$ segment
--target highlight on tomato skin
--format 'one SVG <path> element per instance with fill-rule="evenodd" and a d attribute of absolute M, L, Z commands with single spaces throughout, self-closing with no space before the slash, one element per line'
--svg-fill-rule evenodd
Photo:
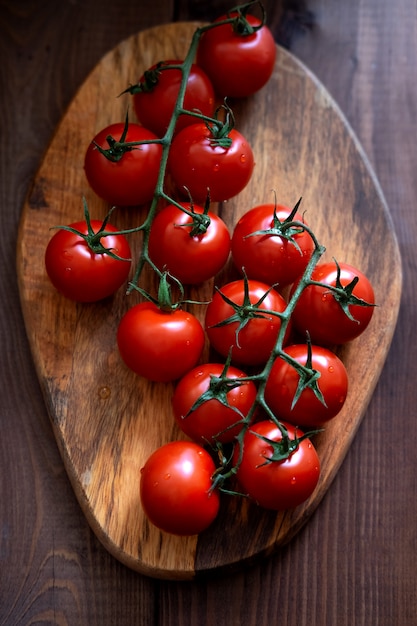
<path fill-rule="evenodd" d="M 212 489 L 212 477 L 216 469 L 215 463 L 208 452 L 201 446 L 193 442 L 177 440 L 169 442 L 156 449 L 147 460 L 141 470 L 140 481 L 140 499 L 145 514 L 151 523 L 161 530 L 171 534 L 182 536 L 189 536 L 199 534 L 208 528 L 217 517 L 220 505 L 220 497 L 217 489 Z"/>
<path fill-rule="evenodd" d="M 266 419 L 252 425 L 244 436 L 242 458 L 237 470 L 237 481 L 241 492 L 245 494 L 253 501 L 265 509 L 281 511 L 295 508 L 307 500 L 313 493 L 318 483 L 320 475 L 320 461 L 317 451 L 309 438 L 303 439 L 289 457 L 282 461 L 270 461 L 273 454 L 273 444 L 279 443 L 282 439 L 281 430 L 273 421 Z M 290 439 L 301 438 L 305 433 L 291 424 L 283 422 L 283 426 L 287 429 Z M 239 452 L 239 447 L 235 446 L 234 463 L 238 464 Z M 273 442 L 268 443 L 265 438 Z"/>

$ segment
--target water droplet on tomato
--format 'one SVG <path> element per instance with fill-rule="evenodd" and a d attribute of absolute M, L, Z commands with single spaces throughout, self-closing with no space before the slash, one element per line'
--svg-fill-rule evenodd
<path fill-rule="evenodd" d="M 297 480 L 295 476 L 294 475 L 291 479 L 291 481 L 290 481 L 292 485 L 296 484 Z"/>
<path fill-rule="evenodd" d="M 246 154 L 241 154 L 240 159 L 241 163 L 245 163 L 247 159 L 247 158 Z"/>
<path fill-rule="evenodd" d="M 334 368 L 333 366 L 329 366 L 328 369 L 329 373 L 333 373 L 334 372 Z"/>
<path fill-rule="evenodd" d="M 164 476 L 164 479 L 167 480 L 171 478 L 171 474 L 170 473 L 166 473 Z"/>
<path fill-rule="evenodd" d="M 213 171 L 217 172 L 217 170 L 218 172 L 220 168 L 220 164 L 219 163 L 215 163 L 213 166 Z"/>

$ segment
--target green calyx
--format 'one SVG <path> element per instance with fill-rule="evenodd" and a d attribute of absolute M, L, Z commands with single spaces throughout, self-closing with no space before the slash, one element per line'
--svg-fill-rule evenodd
<path fill-rule="evenodd" d="M 135 283 L 130 283 L 130 288 L 139 292 L 144 297 L 151 302 L 161 310 L 167 312 L 172 312 L 180 308 L 185 304 L 206 304 L 202 302 L 184 299 L 184 288 L 181 282 L 174 276 L 167 271 L 161 272 L 154 268 L 160 276 L 160 280 L 158 288 L 158 293 L 156 298 L 140 287 Z M 179 298 L 174 299 L 172 289 L 173 285 L 179 290 Z"/>
<path fill-rule="evenodd" d="M 365 307 L 374 307 L 375 305 L 357 297 L 352 293 L 359 280 L 359 276 L 355 276 L 350 283 L 344 286 L 340 280 L 340 274 L 341 272 L 340 267 L 336 260 L 334 259 L 336 265 L 337 271 L 335 286 L 329 285 L 325 285 L 317 281 L 310 281 L 310 284 L 327 287 L 329 293 L 331 293 L 349 319 L 352 321 L 359 323 L 353 316 L 349 307 L 353 305 Z"/>
<path fill-rule="evenodd" d="M 127 93 L 133 95 L 141 93 L 147 93 L 152 92 L 154 88 L 158 85 L 160 77 L 162 71 L 166 70 L 175 69 L 182 70 L 182 65 L 172 65 L 165 62 L 161 61 L 152 68 L 145 71 L 143 75 L 143 79 L 139 82 L 130 86 L 118 95 L 120 96 Z"/>
<path fill-rule="evenodd" d="M 161 140 L 147 140 L 132 142 L 126 142 L 125 140 L 127 135 L 129 122 L 128 117 L 128 113 L 126 113 L 124 129 L 119 141 L 115 140 L 110 134 L 105 138 L 110 148 L 103 148 L 95 142 L 94 143 L 96 148 L 104 157 L 113 162 L 119 162 L 127 151 L 128 152 L 136 149 L 140 149 L 140 145 L 146 145 L 150 143 L 161 143 Z"/>
<path fill-rule="evenodd" d="M 237 378 L 230 378 L 227 375 L 231 360 L 231 354 L 230 354 L 219 377 L 211 374 L 209 387 L 194 403 L 184 417 L 185 420 L 191 413 L 197 409 L 203 404 L 211 400 L 216 400 L 224 406 L 233 410 L 234 410 L 242 420 L 244 417 L 237 407 L 231 406 L 226 395 L 233 389 L 240 386 L 245 383 L 245 381 Z"/>
<path fill-rule="evenodd" d="M 206 121 L 206 125 L 211 135 L 209 140 L 211 147 L 221 147 L 227 149 L 232 145 L 232 140 L 229 135 L 235 125 L 235 121 L 233 113 L 227 103 L 225 98 L 225 102 L 216 109 L 213 119 L 209 121 Z M 224 112 L 225 117 L 224 121 L 220 120 L 219 117 L 220 112 Z"/>
<path fill-rule="evenodd" d="M 229 298 L 216 286 L 216 290 L 226 303 L 230 305 L 235 312 L 229 317 L 215 325 L 212 327 L 219 327 L 234 323 L 238 323 L 238 326 L 236 330 L 236 344 L 239 348 L 239 334 L 244 327 L 248 324 L 250 320 L 255 318 L 268 319 L 273 315 L 280 316 L 281 314 L 275 311 L 266 310 L 266 309 L 261 310 L 260 307 L 274 287 L 273 285 L 267 290 L 257 302 L 252 303 L 249 296 L 249 287 L 246 275 L 244 275 L 244 296 L 242 304 L 238 304 Z"/>
<path fill-rule="evenodd" d="M 179 227 L 186 228 L 190 228 L 190 232 L 189 235 L 191 238 L 204 236 L 210 226 L 211 220 L 208 214 L 210 206 L 210 198 L 208 193 L 204 207 L 203 213 L 197 213 L 194 209 L 194 205 L 190 196 L 190 211 L 181 205 L 177 205 L 179 209 L 184 212 L 192 218 L 193 221 L 178 225 Z"/>
<path fill-rule="evenodd" d="M 252 35 L 264 25 L 266 21 L 266 13 L 263 4 L 257 0 L 252 1 L 228 11 L 227 15 L 232 17 L 233 13 L 237 14 L 232 24 L 233 31 L 239 36 L 246 37 Z M 251 10 L 258 5 L 262 13 L 259 25 L 255 26 L 250 24 L 246 17 L 250 10 Z"/>
<path fill-rule="evenodd" d="M 272 449 L 272 456 L 264 457 L 265 461 L 256 467 L 261 467 L 276 462 L 281 462 L 289 458 L 298 448 L 301 442 L 306 439 L 310 439 L 315 434 L 321 432 L 321 429 L 313 430 L 302 434 L 301 438 L 296 435 L 293 440 L 289 437 L 287 429 L 281 424 L 280 429 L 282 433 L 282 438 L 278 441 L 272 440 L 258 433 L 251 431 L 250 432 L 269 445 Z"/>
<path fill-rule="evenodd" d="M 290 358 L 288 354 L 284 352 L 282 353 L 281 357 L 291 365 L 297 372 L 299 376 L 299 381 L 292 403 L 292 408 L 294 407 L 304 390 L 308 388 L 312 390 L 317 399 L 325 406 L 327 406 L 323 395 L 319 387 L 318 382 L 320 376 L 320 372 L 314 369 L 312 365 L 312 354 L 311 341 L 309 335 L 307 335 L 307 357 L 304 365 L 300 364 L 297 360 Z"/>
<path fill-rule="evenodd" d="M 93 230 L 87 203 L 85 198 L 83 196 L 84 216 L 88 231 L 87 234 L 81 232 L 73 227 L 66 225 L 55 226 L 54 228 L 68 231 L 78 236 L 84 240 L 91 251 L 95 254 L 105 254 L 116 260 L 125 261 L 129 262 L 133 259 L 120 257 L 110 248 L 104 247 L 102 240 L 111 235 L 124 234 L 123 232 L 112 232 L 104 230 L 115 207 L 112 207 L 104 219 L 100 228 L 97 232 Z"/>
<path fill-rule="evenodd" d="M 274 207 L 272 224 L 270 228 L 255 231 L 245 236 L 247 238 L 254 236 L 273 236 L 280 237 L 295 246 L 301 255 L 302 252 L 294 236 L 304 233 L 306 229 L 304 228 L 303 224 L 298 221 L 294 221 L 295 216 L 300 206 L 302 198 L 300 198 L 288 216 L 282 221 L 278 218 L 276 203 Z"/>

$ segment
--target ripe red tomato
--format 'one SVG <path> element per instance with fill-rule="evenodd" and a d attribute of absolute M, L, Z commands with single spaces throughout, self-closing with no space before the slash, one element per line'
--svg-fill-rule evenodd
<path fill-rule="evenodd" d="M 269 375 L 265 390 L 265 400 L 278 419 L 289 422 L 301 427 L 312 427 L 321 426 L 338 414 L 343 406 L 347 396 L 348 388 L 348 377 L 346 369 L 343 363 L 336 354 L 324 347 L 312 345 L 311 350 L 311 362 L 307 366 L 320 374 L 317 384 L 325 404 L 319 399 L 310 386 L 305 387 L 293 407 L 293 401 L 300 382 L 300 374 L 294 366 L 281 357 L 276 358 Z M 306 344 L 295 344 L 285 348 L 284 352 L 302 366 L 306 366 L 308 359 L 308 348 Z"/>
<path fill-rule="evenodd" d="M 166 132 L 174 110 L 178 95 L 182 78 L 182 73 L 180 69 L 160 69 L 160 65 L 180 65 L 182 60 L 168 60 L 160 64 L 154 64 L 140 79 L 138 84 L 143 88 L 138 92 L 135 85 L 129 89 L 133 94 L 134 109 L 138 119 L 143 126 L 153 132 L 159 137 L 163 137 Z M 209 117 L 213 115 L 215 103 L 215 98 L 213 86 L 204 71 L 194 63 L 190 70 L 182 108 L 191 111 L 196 111 Z M 175 131 L 177 132 L 186 126 L 195 122 L 195 117 L 183 114 L 178 118 Z M 149 87 L 147 81 L 147 75 L 153 84 Z"/>
<path fill-rule="evenodd" d="M 206 31 L 202 36 L 198 47 L 197 62 L 205 71 L 211 80 L 216 93 L 222 97 L 247 97 L 259 90 L 266 84 L 273 72 L 276 55 L 276 45 L 270 29 L 265 25 L 248 35 L 243 35 L 236 31 L 232 24 L 225 24 Z M 246 19 L 252 27 L 259 27 L 261 21 L 255 16 L 247 15 Z M 232 12 L 230 16 L 224 15 L 218 18 L 215 22 L 221 21 L 237 14 Z"/>
<path fill-rule="evenodd" d="M 271 421 L 265 420 L 253 425 L 244 436 L 243 443 L 243 455 L 237 470 L 237 479 L 242 491 L 263 508 L 275 510 L 285 510 L 294 508 L 309 498 L 317 485 L 320 474 L 320 461 L 316 450 L 309 438 L 303 439 L 286 460 L 272 460 L 275 445 L 262 438 L 278 443 L 283 439 L 279 427 Z M 283 423 L 287 430 L 290 440 L 303 437 L 303 433 L 291 424 Z M 233 455 L 236 464 L 239 454 L 239 449 L 237 445 Z"/>
<path fill-rule="evenodd" d="M 178 308 L 172 311 L 164 311 L 153 303 L 146 301 L 130 308 L 123 316 L 118 327 L 117 340 L 120 355 L 128 367 L 139 375 L 153 381 L 166 382 L 178 379 L 197 364 L 203 350 L 205 338 L 203 329 L 197 318 L 190 313 Z"/>
<path fill-rule="evenodd" d="M 188 203 L 181 203 L 186 210 L 195 213 L 194 217 L 181 210 L 174 205 L 169 205 L 156 215 L 151 228 L 149 242 L 149 254 L 152 261 L 161 271 L 166 270 L 184 284 L 194 284 L 201 283 L 213 277 L 224 267 L 230 252 L 230 235 L 227 227 L 223 220 L 211 211 L 206 214 L 210 221 L 207 228 L 199 229 L 199 223 L 204 224 L 205 220 L 197 220 L 206 213 L 202 207 Z"/>
<path fill-rule="evenodd" d="M 96 244 L 108 249 L 123 260 L 119 260 L 104 252 L 98 252 L 90 248 L 85 238 L 65 229 L 59 229 L 53 236 L 47 246 L 45 253 L 45 265 L 48 276 L 55 288 L 66 297 L 72 300 L 80 302 L 94 302 L 105 298 L 113 294 L 127 280 L 131 265 L 131 252 L 128 241 L 124 235 L 111 234 L 100 239 Z M 79 221 L 69 226 L 84 235 L 88 235 L 89 231 L 86 221 Z M 102 226 L 102 220 L 91 220 L 91 226 L 94 233 L 99 232 Z M 105 232 L 116 233 L 117 229 L 113 225 L 106 223 Z"/>
<path fill-rule="evenodd" d="M 174 415 L 179 428 L 192 439 L 200 443 L 204 442 L 213 443 L 217 441 L 224 443 L 232 442 L 241 429 L 241 424 L 234 426 L 248 414 L 256 398 L 257 392 L 255 384 L 251 381 L 243 381 L 239 384 L 238 380 L 247 376 L 243 371 L 232 366 L 227 368 L 227 372 L 223 375 L 224 365 L 217 363 L 205 363 L 189 371 L 179 382 L 175 389 L 172 400 Z"/>
<path fill-rule="evenodd" d="M 314 243 L 309 233 L 296 228 L 282 231 L 286 236 L 281 235 L 281 224 L 291 215 L 292 210 L 282 205 L 265 204 L 254 207 L 243 215 L 237 223 L 232 234 L 232 256 L 234 263 L 238 269 L 244 268 L 247 276 L 264 282 L 268 284 L 283 287 L 292 283 L 303 274 L 314 250 Z M 296 212 L 291 221 L 304 222 L 302 215 Z M 252 235 L 260 230 L 262 234 Z"/>
<path fill-rule="evenodd" d="M 111 147 L 107 138 L 110 137 L 119 142 L 124 132 L 125 123 L 115 123 L 103 129 L 97 134 L 89 145 L 86 152 L 84 166 L 86 177 L 93 191 L 101 198 L 112 205 L 123 206 L 129 206 L 145 204 L 152 200 L 157 182 L 162 152 L 161 144 L 153 143 L 139 145 L 123 154 L 119 160 L 111 160 L 101 153 L 96 144 L 106 151 Z M 157 140 L 156 135 L 147 129 L 137 124 L 129 123 L 124 142 L 148 141 Z"/>
<path fill-rule="evenodd" d="M 205 449 L 194 442 L 178 441 L 173 441 L 162 446 L 154 451 L 144 465 L 141 471 L 140 490 L 141 501 L 145 514 L 154 525 L 165 532 L 183 536 L 199 534 L 209 526 L 218 515 L 220 499 L 218 490 L 212 489 L 212 476 L 216 468 L 213 460 Z"/>
<path fill-rule="evenodd" d="M 335 297 L 333 293 L 325 286 L 311 285 L 305 288 L 298 301 L 292 316 L 294 326 L 305 338 L 305 333 L 309 331 L 311 342 L 315 344 L 329 346 L 345 343 L 357 337 L 366 329 L 373 315 L 375 299 L 373 288 L 369 280 L 361 271 L 346 263 L 339 263 L 340 271 L 340 286 L 346 287 L 351 284 L 353 299 L 358 298 L 372 306 L 363 306 L 358 303 L 350 303 L 349 293 Z M 312 279 L 326 285 L 337 286 L 338 280 L 338 269 L 335 262 L 317 264 L 312 274 Z M 360 280 L 355 284 L 351 283 L 357 278 Z M 345 311 L 343 307 L 347 309 L 349 316 Z M 292 294 L 296 286 L 293 286 Z"/>
<path fill-rule="evenodd" d="M 206 310 L 205 327 L 211 345 L 222 356 L 226 357 L 232 348 L 232 362 L 248 365 L 261 365 L 267 361 L 276 342 L 281 325 L 279 316 L 262 311 L 268 310 L 282 313 L 285 309 L 286 303 L 283 297 L 268 285 L 258 281 L 247 280 L 247 296 L 245 292 L 245 279 L 229 282 L 215 293 Z M 264 298 L 269 289 L 268 295 Z"/>
<path fill-rule="evenodd" d="M 203 123 L 196 123 L 185 128 L 177 134 L 172 143 L 168 163 L 168 169 L 175 185 L 182 194 L 190 194 L 193 201 L 204 204 L 209 189 L 211 202 L 218 202 L 227 200 L 236 195 L 249 183 L 254 167 L 254 159 L 252 148 L 242 134 L 233 128 L 229 131 L 228 136 L 232 142 L 229 147 L 223 147 L 218 144 L 211 130 Z"/>

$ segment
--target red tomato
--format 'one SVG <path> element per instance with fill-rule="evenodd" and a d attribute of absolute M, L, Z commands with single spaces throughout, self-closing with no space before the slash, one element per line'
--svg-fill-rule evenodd
<path fill-rule="evenodd" d="M 308 330 L 312 344 L 328 346 L 345 343 L 357 337 L 366 329 L 373 315 L 375 299 L 373 288 L 368 278 L 359 270 L 345 263 L 339 263 L 340 271 L 340 286 L 347 288 L 357 276 L 358 282 L 353 287 L 353 299 L 358 298 L 372 306 L 364 306 L 354 302 L 348 293 L 336 296 L 325 286 L 311 285 L 305 288 L 298 301 L 292 316 L 294 327 L 304 336 Z M 338 272 L 336 263 L 318 263 L 312 274 L 312 279 L 325 285 L 336 286 L 338 281 Z M 343 307 L 347 309 L 348 315 Z"/>
<path fill-rule="evenodd" d="M 152 381 L 166 382 L 178 379 L 197 364 L 203 350 L 205 338 L 203 329 L 197 318 L 190 313 L 181 309 L 166 312 L 151 302 L 147 301 L 136 305 L 129 309 L 122 318 L 118 327 L 117 338 L 118 347 L 122 358 L 128 367 L 138 374 Z"/>
<path fill-rule="evenodd" d="M 286 303 L 282 296 L 268 285 L 258 281 L 247 280 L 247 297 L 245 293 L 245 283 L 243 279 L 228 283 L 215 293 L 206 311 L 205 324 L 207 334 L 212 347 L 225 358 L 232 348 L 232 361 L 247 365 L 261 365 L 267 361 L 276 343 L 281 325 L 281 319 L 276 315 L 262 311 L 268 310 L 282 313 L 285 309 Z M 270 290 L 258 307 L 257 303 L 263 298 L 268 290 Z"/>
<path fill-rule="evenodd" d="M 244 214 L 236 224 L 232 237 L 232 256 L 234 263 L 238 269 L 244 268 L 247 276 L 264 282 L 268 284 L 283 287 L 292 283 L 303 274 L 314 250 L 314 243 L 309 233 L 298 228 L 293 228 L 289 230 L 282 229 L 282 224 L 293 211 L 281 205 L 265 204 L 253 208 Z M 296 212 L 291 221 L 303 222 L 303 216 Z M 252 235 L 261 230 L 262 234 Z"/>
<path fill-rule="evenodd" d="M 269 375 L 265 390 L 265 400 L 278 419 L 293 423 L 298 426 L 310 428 L 320 426 L 337 415 L 343 406 L 346 399 L 348 388 L 348 377 L 345 366 L 338 356 L 326 348 L 312 345 L 311 350 L 311 362 L 308 367 L 318 373 L 317 385 L 322 395 L 324 403 L 319 399 L 310 386 L 305 387 L 293 407 L 293 401 L 300 382 L 300 374 L 294 366 L 281 357 L 276 358 Z M 295 344 L 285 348 L 284 352 L 302 366 L 307 366 L 308 348 L 306 344 Z"/>
<path fill-rule="evenodd" d="M 89 145 L 86 152 L 84 166 L 86 177 L 93 191 L 101 198 L 112 205 L 128 206 L 145 204 L 152 200 L 158 178 L 162 151 L 161 145 L 154 143 L 139 145 L 123 154 L 119 160 L 111 160 L 104 156 L 96 146 L 96 144 L 105 150 L 109 149 L 110 145 L 107 139 L 110 135 L 115 141 L 120 141 L 125 127 L 124 123 L 115 123 L 100 131 Z M 157 139 L 156 134 L 137 124 L 130 123 L 124 140 L 125 142 L 150 141 Z"/>
<path fill-rule="evenodd" d="M 141 501 L 145 514 L 152 523 L 160 529 L 166 532 L 178 535 L 192 535 L 199 534 L 209 526 L 217 516 L 219 509 L 220 498 L 217 490 L 212 490 L 212 476 L 216 468 L 212 459 L 205 449 L 193 442 L 179 441 L 174 441 L 160 447 L 151 454 L 141 471 L 140 490 Z"/>
<path fill-rule="evenodd" d="M 159 69 L 160 64 L 156 64 L 147 70 L 149 77 L 157 81 L 149 88 L 146 84 L 146 73 L 140 79 L 138 86 L 142 85 L 142 90 L 138 91 L 135 86 L 129 89 L 134 93 L 133 98 L 135 112 L 140 123 L 160 137 L 164 136 L 172 116 L 178 95 L 182 78 L 182 73 L 180 69 Z M 213 116 L 215 101 L 213 86 L 203 70 L 193 63 L 189 75 L 183 103 L 183 108 L 189 111 L 196 111 L 209 117 Z M 177 132 L 186 126 L 195 122 L 195 117 L 188 115 L 181 115 L 177 121 L 175 132 Z M 161 65 L 180 65 L 183 61 L 177 60 L 167 60 Z"/>
<path fill-rule="evenodd" d="M 115 255 L 127 260 L 119 260 L 104 252 L 98 252 L 90 247 L 84 237 L 61 228 L 53 236 L 49 242 L 45 254 L 45 264 L 47 273 L 54 287 L 67 298 L 80 302 L 94 302 L 105 298 L 113 294 L 127 280 L 131 265 L 130 259 L 131 252 L 127 239 L 122 235 L 110 235 L 103 237 L 95 244 L 111 250 Z M 69 226 L 86 236 L 89 232 L 86 221 L 79 221 Z M 96 233 L 102 228 L 102 220 L 91 220 L 92 230 Z M 118 229 L 107 223 L 105 232 L 116 233 Z"/>
<path fill-rule="evenodd" d="M 234 426 L 248 414 L 256 398 L 257 392 L 255 384 L 251 381 L 237 382 L 248 375 L 233 366 L 227 367 L 227 372 L 223 375 L 224 365 L 216 363 L 205 363 L 189 371 L 179 382 L 174 392 L 172 400 L 174 415 L 179 428 L 192 439 L 198 442 L 206 442 L 213 443 L 217 441 L 223 443 L 232 442 L 241 429 L 241 424 Z"/>
<path fill-rule="evenodd" d="M 317 452 L 309 438 L 303 439 L 286 460 L 272 460 L 274 452 L 274 445 L 265 441 L 262 437 L 277 443 L 281 442 L 282 436 L 280 429 L 272 421 L 264 420 L 253 425 L 244 436 L 243 443 L 243 455 L 237 470 L 237 480 L 242 490 L 261 507 L 274 510 L 284 510 L 294 508 L 309 498 L 317 485 L 320 474 L 320 462 Z M 287 430 L 290 440 L 303 437 L 303 432 L 290 424 L 283 423 Z M 237 445 L 234 454 L 234 461 L 236 464 L 239 454 L 239 449 Z"/>
<path fill-rule="evenodd" d="M 203 123 L 196 123 L 185 128 L 175 137 L 172 143 L 168 163 L 168 169 L 179 192 L 185 194 L 187 188 L 194 202 L 204 203 L 209 189 L 211 202 L 218 202 L 227 200 L 236 195 L 246 186 L 250 179 L 254 168 L 254 157 L 251 147 L 245 138 L 235 128 L 229 131 L 228 136 L 232 142 L 229 148 L 217 144 L 212 131 Z"/>
<path fill-rule="evenodd" d="M 204 215 L 204 208 L 188 203 L 182 203 L 186 210 L 194 212 L 197 216 L 193 217 L 173 205 L 169 205 L 156 215 L 151 228 L 149 242 L 149 254 L 152 261 L 161 271 L 166 270 L 184 284 L 194 284 L 201 283 L 211 278 L 223 268 L 228 258 L 230 251 L 230 236 L 226 224 L 215 214 L 209 211 L 207 215 L 210 221 L 206 229 L 199 230 L 199 222 L 197 218 Z"/>
<path fill-rule="evenodd" d="M 271 77 L 274 67 L 276 55 L 276 45 L 270 29 L 265 25 L 248 35 L 243 35 L 236 31 L 231 23 L 208 30 L 202 35 L 197 52 L 197 62 L 205 71 L 211 80 L 217 94 L 222 97 L 246 97 L 254 93 L 263 87 Z M 257 17 L 247 14 L 246 19 L 251 26 L 257 27 L 262 23 Z M 215 22 L 224 20 L 228 17 L 236 15 L 235 12 L 218 18 Z"/>

